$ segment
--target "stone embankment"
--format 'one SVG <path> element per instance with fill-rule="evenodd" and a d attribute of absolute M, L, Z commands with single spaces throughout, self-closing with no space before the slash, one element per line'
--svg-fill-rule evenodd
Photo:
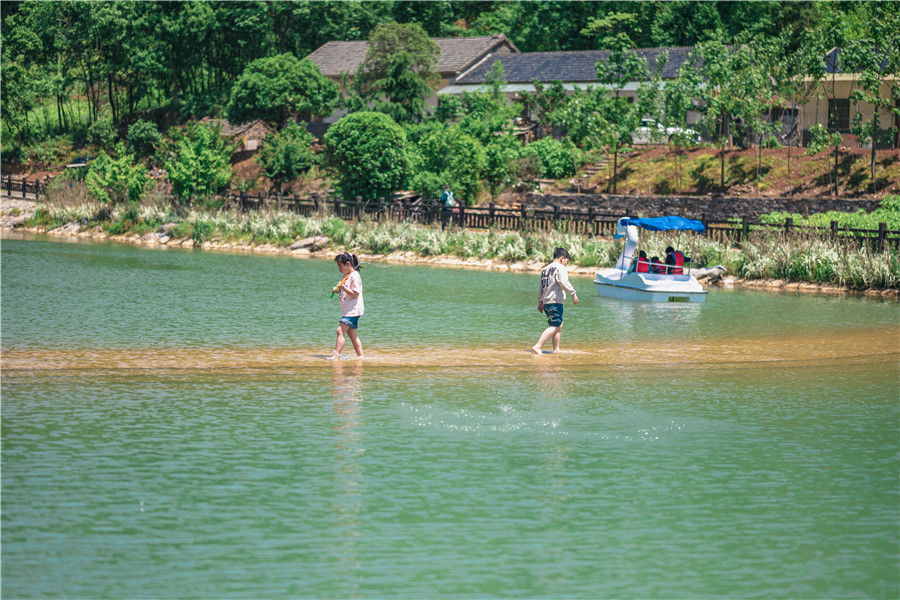
<path fill-rule="evenodd" d="M 156 231 L 139 236 L 132 234 L 110 236 L 99 227 L 85 227 L 77 223 L 70 223 L 50 231 L 24 228 L 24 223 L 35 214 L 36 202 L 27 200 L 3 198 L 0 204 L 0 228 L 5 232 L 18 231 L 64 237 L 110 240 L 125 243 L 158 247 L 195 247 L 195 242 L 190 238 L 180 238 L 170 235 L 175 223 L 167 223 Z M 539 272 L 545 264 L 537 261 L 508 261 L 444 255 L 440 256 L 420 256 L 410 251 L 400 251 L 385 255 L 358 255 L 361 261 L 432 265 L 447 267 L 520 272 Z M 325 236 L 315 236 L 296 242 L 289 247 L 270 244 L 253 244 L 249 242 L 224 242 L 216 240 L 202 242 L 202 249 L 265 254 L 278 254 L 299 257 L 330 257 L 345 250 L 341 247 L 328 247 L 330 240 Z M 849 293 L 855 291 L 844 287 L 778 280 L 747 280 L 731 276 L 721 266 L 693 271 L 699 282 L 704 285 L 715 285 L 727 288 L 741 287 L 798 292 L 827 293 Z M 569 271 L 573 276 L 594 277 L 598 267 L 570 266 Z M 865 294 L 888 297 L 898 297 L 900 290 L 867 290 Z"/>

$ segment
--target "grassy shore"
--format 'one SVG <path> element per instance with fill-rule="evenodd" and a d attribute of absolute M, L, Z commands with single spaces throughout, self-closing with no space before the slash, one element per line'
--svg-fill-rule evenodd
<path fill-rule="evenodd" d="M 348 222 L 326 214 L 307 218 L 292 213 L 275 211 L 246 213 L 201 210 L 177 211 L 170 207 L 152 204 L 112 207 L 96 202 L 56 206 L 40 204 L 24 226 L 42 231 L 76 228 L 110 236 L 153 237 L 163 243 L 172 240 L 193 245 L 268 247 L 287 251 L 299 240 L 315 236 L 328 236 L 327 249 L 343 248 L 356 253 L 377 256 L 407 253 L 422 257 L 453 256 L 465 259 L 541 263 L 550 262 L 554 246 L 567 247 L 574 257 L 573 264 L 580 267 L 603 267 L 613 265 L 621 251 L 621 241 L 553 232 L 473 231 L 453 228 L 443 231 L 436 227 L 403 222 L 398 223 Z M 657 234 L 644 236 L 642 248 L 650 255 L 663 256 L 666 245 L 680 248 L 693 258 L 693 267 L 723 266 L 729 275 L 746 280 L 783 280 L 859 290 L 900 290 L 900 261 L 895 251 L 874 252 L 855 243 L 762 231 L 756 232 L 739 249 L 688 234 Z"/>

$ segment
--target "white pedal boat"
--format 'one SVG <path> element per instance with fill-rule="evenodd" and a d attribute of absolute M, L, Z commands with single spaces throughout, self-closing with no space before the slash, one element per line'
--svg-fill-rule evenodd
<path fill-rule="evenodd" d="M 650 218 L 623 218 L 618 221 L 615 239 L 625 237 L 625 244 L 615 267 L 598 271 L 594 281 L 600 296 L 628 300 L 655 302 L 704 302 L 707 294 L 687 267 L 687 273 L 673 274 L 637 272 L 632 267 L 638 242 L 638 229 L 642 228 L 651 231 L 691 231 L 702 232 L 705 228 L 701 222 L 676 216 Z"/>

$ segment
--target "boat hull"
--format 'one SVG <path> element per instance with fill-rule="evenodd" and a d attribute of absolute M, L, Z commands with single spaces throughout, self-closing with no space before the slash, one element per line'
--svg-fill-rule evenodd
<path fill-rule="evenodd" d="M 705 301 L 707 293 L 693 276 L 685 275 L 664 275 L 658 274 L 628 273 L 618 269 L 608 269 L 597 273 L 594 282 L 600 296 L 626 300 L 650 302 L 684 302 L 701 303 Z"/>

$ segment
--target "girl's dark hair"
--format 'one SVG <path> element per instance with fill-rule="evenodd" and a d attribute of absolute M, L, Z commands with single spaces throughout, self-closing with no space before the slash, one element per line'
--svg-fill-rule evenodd
<path fill-rule="evenodd" d="M 361 268 L 358 260 L 355 254 L 345 252 L 338 255 L 334 259 L 336 263 L 344 264 L 345 263 L 350 263 L 350 264 L 354 270 L 359 271 Z"/>

